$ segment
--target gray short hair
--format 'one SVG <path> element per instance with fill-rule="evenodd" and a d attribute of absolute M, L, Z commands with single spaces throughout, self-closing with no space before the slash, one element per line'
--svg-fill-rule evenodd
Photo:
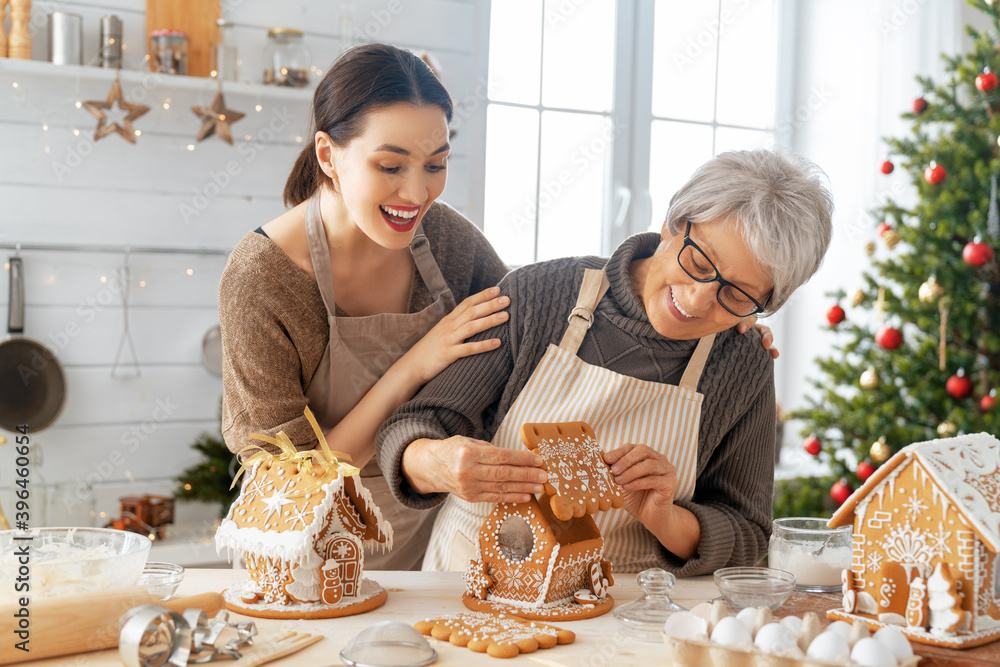
<path fill-rule="evenodd" d="M 696 169 L 689 181 L 672 196 L 664 228 L 674 235 L 682 234 L 689 219 L 694 224 L 719 220 L 736 222 L 751 253 L 758 260 L 759 268 L 771 277 L 774 293 L 766 312 L 772 313 L 785 303 L 791 294 L 817 271 L 830 243 L 832 232 L 833 199 L 824 172 L 812 162 L 790 151 L 760 149 L 724 152 Z"/>

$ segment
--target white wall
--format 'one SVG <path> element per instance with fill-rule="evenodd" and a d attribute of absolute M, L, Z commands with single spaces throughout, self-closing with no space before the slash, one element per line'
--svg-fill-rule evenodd
<path fill-rule="evenodd" d="M 124 20 L 126 57 L 121 79 L 126 99 L 152 106 L 134 125 L 142 132 L 133 146 L 114 134 L 94 144 L 90 139 L 97 121 L 75 101 L 106 98 L 111 82 L 111 72 L 0 60 L 0 244 L 64 243 L 88 246 L 231 249 L 244 234 L 284 211 L 280 197 L 290 167 L 307 137 L 311 92 L 279 90 L 250 84 L 226 84 L 227 106 L 249 115 L 234 125 L 235 147 L 212 137 L 190 149 L 201 125 L 189 107 L 210 102 L 216 90 L 210 80 L 154 78 L 140 72 L 144 41 L 144 3 L 139 0 L 35 1 L 32 24 L 34 59 L 47 59 L 46 13 L 58 9 L 84 16 L 85 59 L 97 50 L 99 17 L 112 12 Z M 49 346 L 64 365 L 68 386 L 65 407 L 54 426 L 31 436 L 44 450 L 44 462 L 34 475 L 50 484 L 67 483 L 71 492 L 86 480 L 95 486 L 98 509 L 117 513 L 117 497 L 127 492 L 167 491 L 172 478 L 199 458 L 189 446 L 202 430 L 216 430 L 221 381 L 202 366 L 200 348 L 204 332 L 217 322 L 217 286 L 226 255 L 131 254 L 130 321 L 141 377 L 130 379 L 111 378 L 112 365 L 123 329 L 122 291 L 114 273 L 125 257 L 121 252 L 66 252 L 22 250 L 26 274 L 26 335 Z M 355 40 L 361 37 L 431 52 L 440 64 L 444 82 L 459 105 L 445 200 L 464 211 L 482 210 L 470 187 L 468 155 L 478 154 L 484 120 L 481 85 L 486 73 L 474 30 L 486 8 L 473 0 L 355 0 L 351 25 Z M 276 3 L 263 0 L 223 0 L 223 16 L 235 22 L 244 81 L 257 81 L 267 28 L 280 25 L 302 28 L 316 68 L 325 71 L 346 41 L 341 29 L 340 3 L 315 0 Z M 14 447 L 0 447 L 0 488 L 10 486 Z M 0 306 L 7 312 L 7 271 L 0 278 Z M 9 491 L 0 491 L 0 503 L 10 515 Z"/>
<path fill-rule="evenodd" d="M 837 2 L 806 0 L 797 3 L 794 108 L 796 119 L 792 147 L 820 165 L 829 176 L 836 203 L 833 243 L 821 269 L 774 319 L 781 356 L 777 363 L 779 398 L 787 411 L 805 405 L 803 397 L 812 391 L 806 379 L 821 377 L 813 361 L 817 356 L 829 356 L 837 339 L 826 326 L 825 312 L 834 302 L 824 294 L 839 288 L 849 292 L 862 285 L 860 274 L 871 267 L 863 245 L 877 238 L 875 227 L 880 222 L 869 217 L 868 212 L 888 195 L 904 203 L 914 193 L 907 174 L 900 169 L 885 177 L 877 169 L 888 153 L 882 138 L 909 136 L 910 125 L 899 117 L 922 92 L 913 77 L 921 74 L 942 82 L 944 71 L 940 53 L 954 54 L 969 47 L 963 26 L 969 22 L 986 29 L 982 15 L 962 2 L 947 0 L 844 0 Z M 799 424 L 792 424 L 784 432 L 790 455 L 799 454 Z M 844 303 L 850 317 L 871 316 Z M 879 240 L 878 253 L 888 252 Z"/>

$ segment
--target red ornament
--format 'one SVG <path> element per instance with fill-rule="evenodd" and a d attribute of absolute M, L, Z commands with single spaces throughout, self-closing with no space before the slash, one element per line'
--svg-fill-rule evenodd
<path fill-rule="evenodd" d="M 831 326 L 835 326 L 844 321 L 846 315 L 844 309 L 838 305 L 834 305 L 826 312 L 826 317 Z"/>
<path fill-rule="evenodd" d="M 808 436 L 803 443 L 803 447 L 810 455 L 816 456 L 821 450 L 821 444 L 818 438 L 813 435 Z"/>
<path fill-rule="evenodd" d="M 892 350 L 897 348 L 902 342 L 902 333 L 897 329 L 890 326 L 884 326 L 875 333 L 875 342 L 881 347 L 887 350 Z"/>
<path fill-rule="evenodd" d="M 983 396 L 980 402 L 980 406 L 983 411 L 988 411 L 993 408 L 996 404 L 996 398 L 992 395 Z"/>
<path fill-rule="evenodd" d="M 863 461 L 858 464 L 856 473 L 860 481 L 864 482 L 875 472 L 875 468 L 869 461 Z"/>
<path fill-rule="evenodd" d="M 923 113 L 927 108 L 928 104 L 921 96 L 913 101 L 912 107 L 913 113 L 918 115 Z"/>
<path fill-rule="evenodd" d="M 877 232 L 880 237 L 884 237 L 887 232 L 892 230 L 891 224 L 887 222 L 882 222 L 877 228 Z"/>
<path fill-rule="evenodd" d="M 956 399 L 963 399 L 971 395 L 973 391 L 973 383 L 965 375 L 957 374 L 950 377 L 946 383 L 946 390 L 949 395 Z"/>
<path fill-rule="evenodd" d="M 946 170 L 943 166 L 936 163 L 936 162 L 932 162 L 925 170 L 925 178 L 926 182 L 932 185 L 939 184 L 944 181 L 947 174 Z"/>
<path fill-rule="evenodd" d="M 996 89 L 998 85 L 998 77 L 987 69 L 976 77 L 975 82 L 976 88 L 980 91 L 985 93 Z"/>
<path fill-rule="evenodd" d="M 887 175 L 891 173 L 894 169 L 894 164 L 889 160 L 885 160 L 881 165 L 880 169 L 882 174 Z"/>
<path fill-rule="evenodd" d="M 842 479 L 831 486 L 830 493 L 831 498 L 839 505 L 841 505 L 849 498 L 853 491 L 849 485 Z"/>
<path fill-rule="evenodd" d="M 974 240 L 967 243 L 963 250 L 962 256 L 964 261 L 971 266 L 978 267 L 982 266 L 990 261 L 994 255 L 992 249 L 987 243 L 980 241 L 977 236 Z"/>

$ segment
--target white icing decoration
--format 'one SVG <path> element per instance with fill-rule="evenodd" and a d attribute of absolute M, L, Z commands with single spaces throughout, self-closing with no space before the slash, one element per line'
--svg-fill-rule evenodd
<path fill-rule="evenodd" d="M 878 613 L 878 606 L 874 596 L 865 591 L 857 591 L 856 610 L 861 613 L 865 613 L 874 615 Z"/>

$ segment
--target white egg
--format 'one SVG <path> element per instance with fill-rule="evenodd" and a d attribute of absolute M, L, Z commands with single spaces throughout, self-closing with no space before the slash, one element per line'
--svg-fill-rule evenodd
<path fill-rule="evenodd" d="M 802 619 L 796 616 L 789 616 L 781 619 L 779 622 L 793 632 L 797 636 L 801 629 Z"/>
<path fill-rule="evenodd" d="M 826 631 L 816 636 L 809 645 L 807 652 L 807 657 L 831 662 L 836 660 L 841 657 L 846 658 L 850 656 L 850 648 L 845 639 L 835 632 Z"/>
<path fill-rule="evenodd" d="M 761 628 L 758 632 L 754 640 L 755 646 L 761 650 L 768 653 L 779 653 L 796 646 L 797 639 L 797 635 L 785 626 L 779 623 L 769 623 Z"/>
<path fill-rule="evenodd" d="M 664 626 L 664 634 L 667 638 L 690 639 L 700 639 L 705 640 L 708 636 L 707 628 L 708 624 L 705 619 L 689 611 L 679 611 L 670 615 L 666 620 Z"/>
<path fill-rule="evenodd" d="M 861 639 L 855 644 L 850 657 L 852 661 L 856 663 L 861 667 L 896 667 L 897 661 L 891 650 L 883 644 L 871 637 Z"/>
<path fill-rule="evenodd" d="M 712 632 L 711 637 L 711 642 L 727 646 L 738 646 L 742 644 L 748 644 L 752 643 L 750 631 L 738 620 L 734 617 L 725 617 L 718 622 Z"/>
<path fill-rule="evenodd" d="M 895 627 L 887 626 L 877 631 L 874 635 L 874 639 L 878 641 L 890 649 L 898 660 L 902 660 L 913 656 L 914 654 L 910 643 L 900 629 Z"/>
<path fill-rule="evenodd" d="M 736 618 L 743 623 L 752 634 L 755 627 L 757 612 L 756 608 L 751 607 L 747 607 L 742 609 L 736 614 Z"/>
<path fill-rule="evenodd" d="M 829 624 L 825 631 L 829 632 L 833 632 L 841 636 L 846 642 L 849 638 L 852 626 L 848 622 L 838 620 Z"/>

